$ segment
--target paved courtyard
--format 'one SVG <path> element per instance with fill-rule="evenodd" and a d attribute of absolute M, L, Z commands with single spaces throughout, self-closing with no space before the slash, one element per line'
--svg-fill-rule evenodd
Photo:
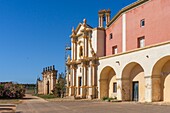
<path fill-rule="evenodd" d="M 18 105 L 17 108 L 17 113 L 169 113 L 170 111 L 170 106 L 160 105 L 152 105 L 135 103 L 123 102 L 117 102 L 111 103 L 111 102 L 93 101 L 65 101 L 49 102 L 39 98 L 36 98 L 32 97 L 34 98 L 29 98 L 24 100 L 23 103 Z"/>

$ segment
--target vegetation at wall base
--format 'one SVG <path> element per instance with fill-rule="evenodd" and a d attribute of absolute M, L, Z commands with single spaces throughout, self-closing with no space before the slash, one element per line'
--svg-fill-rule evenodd
<path fill-rule="evenodd" d="M 116 98 L 103 97 L 102 100 L 105 101 L 110 102 L 112 100 L 116 100 Z"/>
<path fill-rule="evenodd" d="M 44 95 L 39 94 L 34 95 L 44 99 L 51 99 L 56 98 L 58 97 L 52 94 Z"/>

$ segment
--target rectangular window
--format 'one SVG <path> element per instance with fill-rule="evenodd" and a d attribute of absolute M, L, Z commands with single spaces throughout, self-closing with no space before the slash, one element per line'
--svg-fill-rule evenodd
<path fill-rule="evenodd" d="M 145 19 L 142 19 L 140 22 L 140 27 L 144 27 L 145 25 Z"/>
<path fill-rule="evenodd" d="M 117 54 L 118 52 L 117 46 L 118 45 L 112 47 L 112 54 Z"/>
<path fill-rule="evenodd" d="M 115 81 L 113 84 L 113 93 L 116 93 L 117 91 L 117 83 Z"/>
<path fill-rule="evenodd" d="M 109 39 L 112 39 L 113 37 L 112 33 L 110 33 Z"/>
<path fill-rule="evenodd" d="M 138 40 L 138 48 L 141 48 L 145 46 L 145 37 L 143 36 L 144 37 L 139 37 Z"/>

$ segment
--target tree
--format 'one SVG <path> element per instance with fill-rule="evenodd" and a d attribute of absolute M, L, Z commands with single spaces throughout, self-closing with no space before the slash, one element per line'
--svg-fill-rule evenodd
<path fill-rule="evenodd" d="M 56 85 L 55 89 L 55 93 L 57 97 L 63 97 L 63 96 L 65 92 L 66 88 L 65 83 L 66 85 L 66 78 L 63 73 L 59 73 L 58 79 Z"/>

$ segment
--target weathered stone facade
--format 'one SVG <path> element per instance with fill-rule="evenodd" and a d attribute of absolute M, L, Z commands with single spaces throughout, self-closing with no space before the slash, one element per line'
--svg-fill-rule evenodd
<path fill-rule="evenodd" d="M 53 66 L 48 67 L 44 68 L 42 73 L 43 79 L 41 82 L 39 79 L 38 84 L 38 94 L 52 94 L 54 92 L 56 83 L 57 79 L 56 81 L 57 75 L 57 70 L 55 70 L 54 64 Z"/>
<path fill-rule="evenodd" d="M 67 74 L 67 95 L 76 97 L 87 98 L 96 98 L 98 97 L 97 92 L 97 70 L 96 70 L 98 63 L 98 56 L 103 56 L 104 51 L 103 53 L 102 49 L 104 48 L 97 47 L 96 43 L 103 45 L 104 43 L 102 37 L 101 39 L 97 39 L 96 36 L 100 36 L 98 35 L 101 34 L 100 37 L 104 36 L 104 30 L 102 29 L 91 29 L 93 28 L 88 25 L 87 26 L 86 21 L 85 18 L 83 24 L 79 24 L 76 30 L 74 30 L 73 28 L 71 37 L 72 43 L 72 59 L 69 58 L 67 62 L 68 71 Z M 95 43 L 95 45 L 93 44 L 91 43 Z"/>

